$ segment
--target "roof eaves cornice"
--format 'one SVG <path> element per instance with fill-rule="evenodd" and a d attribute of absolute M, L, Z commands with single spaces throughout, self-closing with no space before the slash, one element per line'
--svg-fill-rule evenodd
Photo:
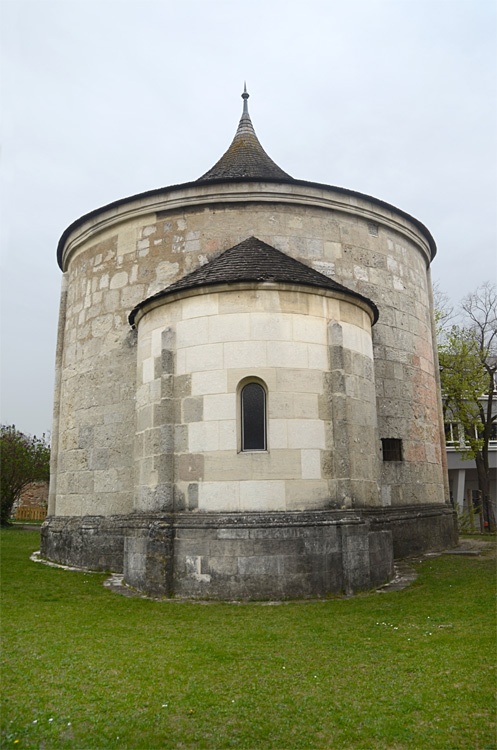
<path fill-rule="evenodd" d="M 63 251 L 68 238 L 79 226 L 105 212 L 115 209 L 132 202 L 186 189 L 220 184 L 258 183 L 263 182 L 277 184 L 287 184 L 306 187 L 335 192 L 352 197 L 367 200 L 376 205 L 393 211 L 413 224 L 426 238 L 430 247 L 432 261 L 438 250 L 434 239 L 427 227 L 420 221 L 406 212 L 387 202 L 366 194 L 346 188 L 297 179 L 251 178 L 242 178 L 199 180 L 192 181 L 154 189 L 116 200 L 83 215 L 71 223 L 64 231 L 60 238 L 57 248 L 57 259 L 60 269 L 64 270 L 62 264 Z"/>

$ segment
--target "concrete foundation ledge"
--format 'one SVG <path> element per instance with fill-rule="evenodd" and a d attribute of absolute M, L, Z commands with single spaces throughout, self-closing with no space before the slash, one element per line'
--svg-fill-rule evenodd
<path fill-rule="evenodd" d="M 314 512 L 224 513 L 182 512 L 159 514 L 136 514 L 106 517 L 48 517 L 42 528 L 41 556 L 56 562 L 99 570 L 123 572 L 126 583 L 152 596 L 211 599 L 269 599 L 312 598 L 338 593 L 351 593 L 379 586 L 393 576 L 393 559 L 420 552 L 452 547 L 458 539 L 453 510 L 446 505 L 416 507 L 318 511 Z"/>
<path fill-rule="evenodd" d="M 362 511 L 363 517 L 369 521 L 372 529 L 380 530 L 387 529 L 392 531 L 394 558 L 398 559 L 430 551 L 439 551 L 456 546 L 458 542 L 457 514 L 450 504 L 427 505 L 366 509 Z"/>
<path fill-rule="evenodd" d="M 103 571 L 122 571 L 123 561 L 123 541 L 127 529 L 129 516 L 86 516 L 82 517 L 54 516 L 48 516 L 41 528 L 41 557 L 61 564 Z"/>

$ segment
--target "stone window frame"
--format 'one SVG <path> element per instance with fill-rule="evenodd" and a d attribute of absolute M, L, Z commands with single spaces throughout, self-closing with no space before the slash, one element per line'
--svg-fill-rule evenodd
<path fill-rule="evenodd" d="M 268 398 L 269 394 L 268 387 L 264 380 L 257 376 L 246 376 L 237 384 L 237 452 L 245 454 L 250 453 L 269 453 L 268 442 Z M 258 385 L 262 388 L 264 395 L 264 448 L 251 448 L 245 449 L 243 445 L 243 414 L 242 393 L 245 387 L 254 383 Z"/>

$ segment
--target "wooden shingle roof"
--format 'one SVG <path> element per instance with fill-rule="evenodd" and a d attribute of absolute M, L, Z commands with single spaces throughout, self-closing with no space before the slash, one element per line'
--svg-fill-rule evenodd
<path fill-rule="evenodd" d="M 292 179 L 290 175 L 280 168 L 267 154 L 258 140 L 248 110 L 247 102 L 249 95 L 245 88 L 242 97 L 244 101 L 243 112 L 234 138 L 229 148 L 214 166 L 197 180 L 204 182 L 212 180 L 248 178 L 273 179 Z"/>
<path fill-rule="evenodd" d="M 202 287 L 241 282 L 265 282 L 282 283 L 333 290 L 366 303 L 373 313 L 374 323 L 379 315 L 377 309 L 372 301 L 356 292 L 351 290 L 330 278 L 262 241 L 252 236 L 224 252 L 213 260 L 191 272 L 176 282 L 138 304 L 129 315 L 129 322 L 133 327 L 137 312 L 152 300 L 163 298 L 180 291 Z"/>

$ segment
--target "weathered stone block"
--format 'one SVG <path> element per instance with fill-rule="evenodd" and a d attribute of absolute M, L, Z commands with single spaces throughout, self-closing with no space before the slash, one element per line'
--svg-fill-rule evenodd
<path fill-rule="evenodd" d="M 78 448 L 83 449 L 89 449 L 93 447 L 94 431 L 94 426 L 83 426 L 79 428 L 78 435 Z"/>
<path fill-rule="evenodd" d="M 268 555 L 264 556 L 238 557 L 238 573 L 242 576 L 279 576 L 284 570 L 284 557 L 280 555 Z"/>
<path fill-rule="evenodd" d="M 192 376 L 189 374 L 182 375 L 174 375 L 174 397 L 180 399 L 185 398 L 191 395 L 192 389 Z"/>
<path fill-rule="evenodd" d="M 194 422 L 201 422 L 204 418 L 204 398 L 200 396 L 195 397 L 191 397 L 183 399 L 182 404 L 182 411 L 183 417 L 182 421 L 185 423 Z"/>
<path fill-rule="evenodd" d="M 342 564 L 344 576 L 344 585 L 345 593 L 352 593 L 361 589 L 366 590 L 371 587 L 369 560 L 369 549 L 368 526 L 364 523 L 354 525 L 345 525 L 341 526 L 342 556 Z"/>
<path fill-rule="evenodd" d="M 181 421 L 175 419 L 175 415 L 176 403 L 175 399 L 163 398 L 159 404 L 155 404 L 151 407 L 152 412 L 146 424 L 142 429 L 145 429 L 151 427 L 159 427 L 166 424 L 176 424 Z M 140 426 L 140 419 L 139 421 L 139 428 Z"/>
<path fill-rule="evenodd" d="M 161 389 L 160 396 L 162 399 L 169 398 L 173 398 L 173 389 L 174 379 L 173 381 L 174 376 L 170 374 L 161 374 L 160 379 L 161 385 Z"/>
<path fill-rule="evenodd" d="M 393 540 L 391 530 L 384 530 L 382 531 L 369 531 L 369 554 L 370 576 L 370 586 L 376 586 L 381 585 L 392 578 L 394 574 Z"/>
<path fill-rule="evenodd" d="M 217 538 L 221 540 L 222 539 L 248 539 L 251 535 L 251 530 L 247 528 L 220 528 L 217 533 Z"/>
<path fill-rule="evenodd" d="M 188 510 L 196 510 L 198 507 L 198 484 L 194 483 L 190 483 L 188 486 L 188 496 L 187 494 L 188 499 L 187 504 Z"/>
<path fill-rule="evenodd" d="M 166 483 L 152 487 L 142 486 L 140 489 L 139 510 L 149 512 L 165 512 L 173 510 L 173 485 Z"/>
<path fill-rule="evenodd" d="M 162 453 L 154 457 L 154 467 L 157 472 L 158 483 L 173 483 L 175 478 L 174 465 L 174 455 L 171 453 Z"/>
<path fill-rule="evenodd" d="M 160 360 L 160 365 L 157 371 L 157 377 L 163 374 L 174 374 L 174 354 L 171 350 L 163 349 Z"/>
<path fill-rule="evenodd" d="M 175 450 L 174 438 L 175 430 L 175 426 L 171 424 L 165 424 L 167 425 L 162 425 L 158 428 L 159 432 L 159 453 L 171 453 Z"/>
<path fill-rule="evenodd" d="M 174 425 L 174 441 L 175 451 L 178 453 L 182 453 L 188 451 L 188 425 L 183 425 Z"/>
<path fill-rule="evenodd" d="M 208 557 L 213 553 L 211 549 L 211 540 L 207 539 L 177 539 L 175 543 L 175 557 L 198 556 L 204 556 Z"/>
<path fill-rule="evenodd" d="M 176 456 L 176 466 L 175 477 L 181 481 L 190 482 L 202 480 L 204 477 L 204 456 L 200 454 L 194 454 L 187 453 Z"/>
<path fill-rule="evenodd" d="M 215 557 L 203 558 L 201 562 L 201 573 L 207 574 L 211 576 L 217 576 L 224 578 L 235 576 L 238 571 L 238 562 L 236 558 L 224 556 L 225 557 Z"/>

